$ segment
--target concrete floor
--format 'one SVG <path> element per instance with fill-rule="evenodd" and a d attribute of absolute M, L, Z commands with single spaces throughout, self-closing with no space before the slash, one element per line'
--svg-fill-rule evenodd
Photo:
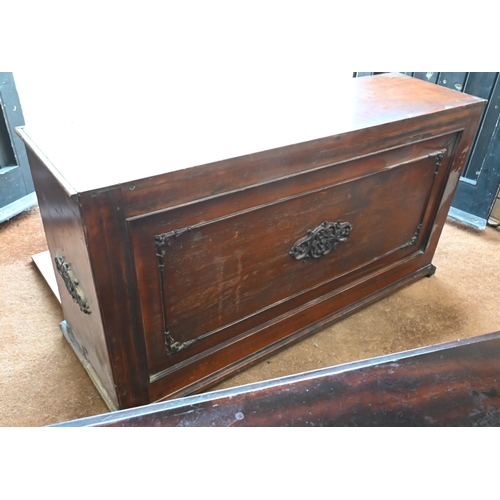
<path fill-rule="evenodd" d="M 500 330 L 500 231 L 490 227 L 483 231 L 476 231 L 449 221 L 444 229 L 434 260 L 438 272 L 431 278 L 425 278 L 362 310 L 228 379 L 214 389 L 244 384 L 295 373 Z M 36 207 L 0 225 L 0 426 L 40 426 L 107 412 L 107 408 L 58 328 L 63 316 L 59 303 L 33 263 L 31 256 L 47 249 L 39 211 Z"/>

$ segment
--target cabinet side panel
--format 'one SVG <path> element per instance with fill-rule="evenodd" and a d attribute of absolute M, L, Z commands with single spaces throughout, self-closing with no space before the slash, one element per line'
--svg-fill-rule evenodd
<path fill-rule="evenodd" d="M 79 207 L 75 197 L 70 197 L 34 152 L 28 147 L 28 155 L 43 222 L 44 229 L 61 299 L 64 316 L 85 359 L 89 362 L 100 382 L 100 391 L 104 390 L 113 405 L 118 407 L 113 377 L 99 305 L 96 294 Z"/>
<path fill-rule="evenodd" d="M 430 252 L 434 253 L 439 241 L 448 213 L 450 210 L 459 182 L 461 176 L 472 147 L 473 140 L 480 120 L 482 111 L 484 107 L 484 102 L 482 106 L 471 107 L 466 117 L 465 124 L 454 154 L 454 160 L 450 166 L 448 177 L 438 201 L 434 223 L 427 247 Z"/>

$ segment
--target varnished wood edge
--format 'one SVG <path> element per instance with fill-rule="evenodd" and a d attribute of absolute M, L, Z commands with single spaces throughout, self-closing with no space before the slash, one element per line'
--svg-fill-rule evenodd
<path fill-rule="evenodd" d="M 66 321 L 62 321 L 59 326 L 64 336 L 73 350 L 89 376 L 105 403 L 111 411 L 117 411 L 118 407 L 114 403 L 93 367 L 86 357 L 74 334 Z"/>
<path fill-rule="evenodd" d="M 216 400 L 221 404 L 224 399 L 229 400 L 235 397 L 253 393 L 257 394 L 275 388 L 279 389 L 309 381 L 334 376 L 351 371 L 363 369 L 378 365 L 397 362 L 402 360 L 414 358 L 442 351 L 490 341 L 500 339 L 500 331 L 481 335 L 408 350 L 329 367 L 244 385 L 166 401 L 131 409 L 122 410 L 115 413 L 93 416 L 53 425 L 57 427 L 71 427 L 109 425 L 146 415 L 148 416 L 182 408 L 190 409 L 196 405 Z"/>
<path fill-rule="evenodd" d="M 14 128 L 16 133 L 23 141 L 26 146 L 30 149 L 49 171 L 60 185 L 69 197 L 73 198 L 78 194 L 76 190 L 64 177 L 43 152 L 30 137 L 24 126 Z"/>

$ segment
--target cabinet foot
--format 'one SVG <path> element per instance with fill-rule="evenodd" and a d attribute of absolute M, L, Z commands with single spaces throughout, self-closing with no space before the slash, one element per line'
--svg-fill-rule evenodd
<path fill-rule="evenodd" d="M 428 274 L 426 274 L 426 277 L 430 278 L 431 277 L 435 274 L 437 268 L 433 264 L 429 265 Z"/>
<path fill-rule="evenodd" d="M 117 411 L 118 408 L 109 395 L 107 391 L 100 381 L 98 376 L 90 363 L 87 359 L 84 352 L 66 321 L 65 320 L 60 323 L 60 329 L 66 339 L 70 345 L 85 369 L 87 373 L 97 389 L 99 393 L 110 410 L 111 411 Z"/>

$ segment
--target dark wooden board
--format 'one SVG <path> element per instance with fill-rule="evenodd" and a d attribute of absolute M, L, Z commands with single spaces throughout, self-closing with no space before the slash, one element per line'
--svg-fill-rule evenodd
<path fill-rule="evenodd" d="M 244 386 L 204 394 L 59 424 L 55 426 L 154 426 L 159 427 L 182 426 L 186 427 L 221 426 L 465 426 L 500 426 L 500 331 L 489 334 L 394 354 Z"/>

